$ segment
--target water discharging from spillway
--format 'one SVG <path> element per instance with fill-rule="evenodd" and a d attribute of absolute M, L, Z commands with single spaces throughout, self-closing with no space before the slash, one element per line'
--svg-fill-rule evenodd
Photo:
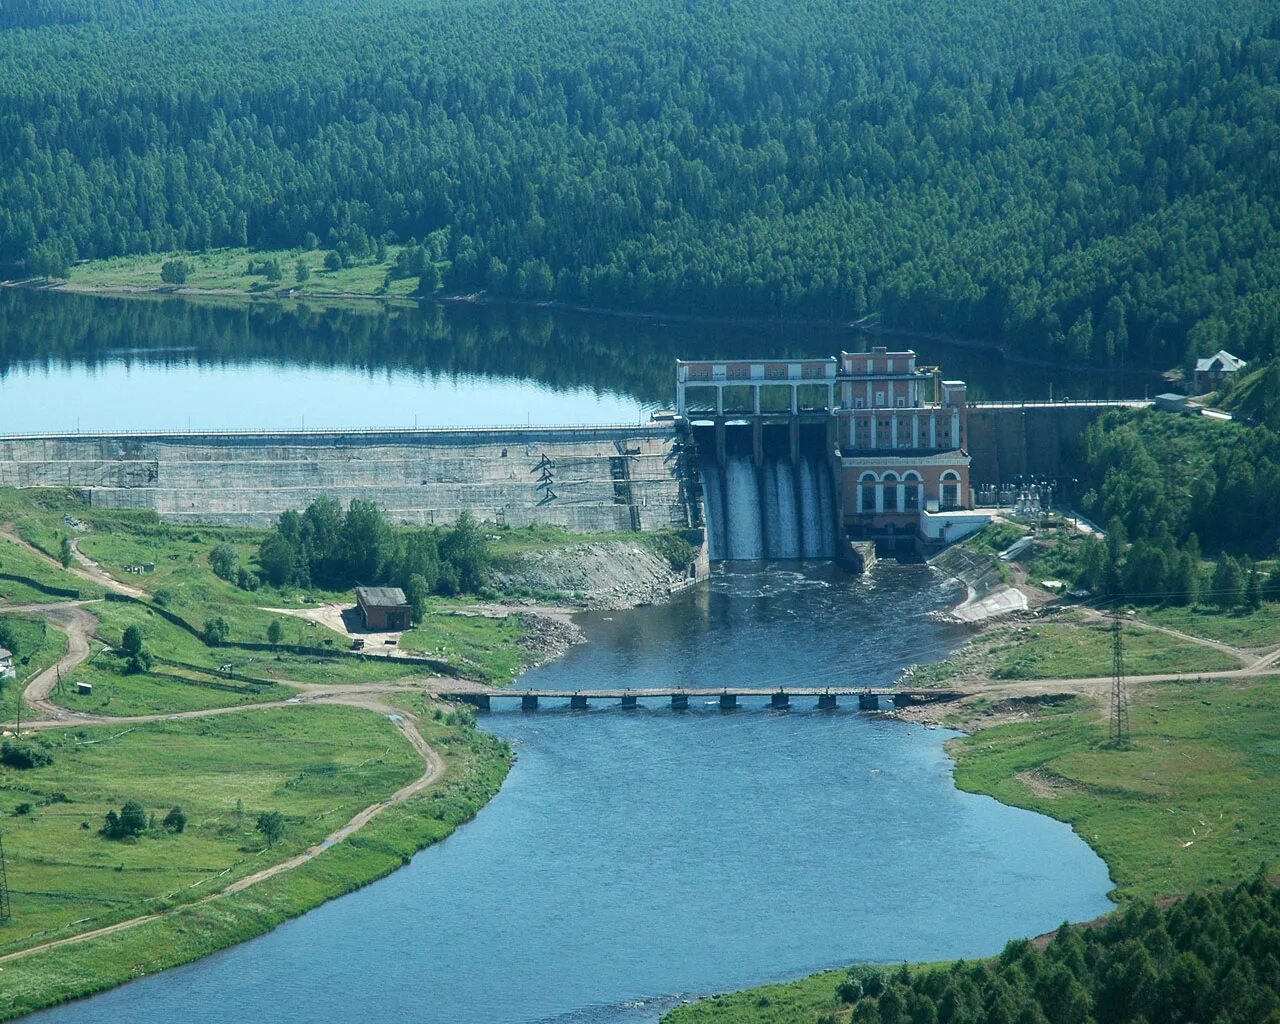
<path fill-rule="evenodd" d="M 708 533 L 709 556 L 712 561 L 739 560 L 776 560 L 833 558 L 836 550 L 835 501 L 833 481 L 828 461 L 816 455 L 807 455 L 794 464 L 788 457 L 768 455 L 758 467 L 750 455 L 729 453 L 723 465 L 705 458 L 701 466 L 704 512 Z"/>

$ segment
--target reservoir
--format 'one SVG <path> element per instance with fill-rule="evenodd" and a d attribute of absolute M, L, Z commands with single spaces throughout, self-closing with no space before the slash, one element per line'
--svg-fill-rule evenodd
<path fill-rule="evenodd" d="M 546 700 L 539 712 L 497 711 L 481 722 L 513 743 L 519 758 L 501 792 L 472 822 L 395 874 L 250 942 L 198 962 L 32 1018 L 75 1024 L 184 1021 L 202 1024 L 346 1024 L 355 1019 L 437 1024 L 650 1024 L 679 1000 L 859 961 L 933 960 L 994 954 L 1009 940 L 1108 911 L 1109 878 L 1101 860 L 1064 824 L 955 789 L 944 732 L 841 710 L 821 713 L 802 703 L 780 713 L 749 702 L 733 713 L 707 705 L 676 713 L 656 702 L 631 713 L 603 706 L 575 712 Z M 940 658 L 962 641 L 964 632 L 932 614 L 954 603 L 958 592 L 925 566 L 882 564 L 866 578 L 848 577 L 817 563 L 730 563 L 667 606 L 584 615 L 589 642 L 522 680 L 544 688 L 847 682 L 887 685 L 906 664 Z"/>
<path fill-rule="evenodd" d="M 0 289 L 0 434 L 75 431 L 266 429 L 634 423 L 673 402 L 676 358 L 808 357 L 890 343 L 920 350 L 923 362 L 941 362 L 949 374 L 968 381 L 973 400 L 1141 397 L 1156 378 L 1149 374 L 1014 364 L 993 351 L 943 341 L 858 332 L 838 325 L 723 324 L 612 317 L 565 311 L 456 304 L 384 307 L 370 302 L 327 306 L 292 303 L 105 297 Z"/>

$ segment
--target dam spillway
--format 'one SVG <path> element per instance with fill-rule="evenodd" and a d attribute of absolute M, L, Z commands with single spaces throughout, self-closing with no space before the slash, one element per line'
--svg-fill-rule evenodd
<path fill-rule="evenodd" d="M 818 455 L 806 455 L 795 463 L 785 456 L 766 456 L 758 465 L 749 455 L 729 453 L 723 463 L 702 458 L 700 468 L 710 561 L 743 560 L 831 559 L 836 553 L 837 539 L 834 485 L 829 463 Z"/>

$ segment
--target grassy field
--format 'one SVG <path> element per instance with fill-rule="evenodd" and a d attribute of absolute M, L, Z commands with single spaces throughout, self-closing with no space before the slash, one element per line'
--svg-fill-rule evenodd
<path fill-rule="evenodd" d="M 1140 610 L 1141 617 L 1153 623 L 1239 647 L 1266 647 L 1280 643 L 1280 602 L 1264 602 L 1261 608 L 1254 612 L 1228 611 L 1202 606 L 1153 608 Z"/>
<path fill-rule="evenodd" d="M 41 558 L 4 535 L 0 533 L 0 572 L 24 576 L 50 587 L 65 590 L 78 590 L 82 598 L 91 599 L 103 596 L 104 589 L 98 584 L 80 579 Z M 0 603 L 18 604 L 51 603 L 71 599 L 65 596 L 48 594 L 43 591 L 20 582 L 0 579 Z"/>
<path fill-rule="evenodd" d="M 1120 751 L 1105 747 L 1106 725 L 1100 714 L 1043 711 L 1034 721 L 993 728 L 953 743 L 957 782 L 966 789 L 990 794 L 1005 803 L 1027 807 L 1069 822 L 1107 860 L 1120 897 L 1168 895 L 1241 877 L 1280 857 L 1280 837 L 1273 825 L 1280 817 L 1280 680 L 1273 677 L 1245 682 L 1153 684 L 1134 691 L 1131 711 L 1132 747 Z"/>
<path fill-rule="evenodd" d="M 42 620 L 29 616 L 0 614 L 0 620 L 11 628 L 17 641 L 16 654 L 16 678 L 0 681 L 0 719 L 7 728 L 13 726 L 18 706 L 18 697 L 27 681 L 55 663 L 66 652 L 67 643 L 65 635 Z"/>
<path fill-rule="evenodd" d="M 440 610 L 429 614 L 401 639 L 401 648 L 446 660 L 468 677 L 500 684 L 511 682 L 528 665 L 536 659 L 536 655 L 519 645 L 526 631 L 517 616 L 497 618 L 459 613 L 442 605 Z"/>
<path fill-rule="evenodd" d="M 73 952 L 59 949 L 6 964 L 0 994 L 0 1018 L 6 1019 L 204 956 L 262 933 L 328 899 L 342 894 L 396 870 L 416 851 L 442 839 L 475 814 L 500 786 L 510 763 L 510 750 L 499 740 L 474 729 L 465 715 L 448 722 L 427 717 L 422 724 L 423 735 L 446 761 L 445 779 L 429 790 L 382 814 L 356 833 L 299 868 L 237 894 L 195 907 L 186 907 L 135 928 L 76 945 Z M 346 782 L 347 786 L 365 786 L 377 772 L 391 784 L 391 763 L 358 765 L 356 740 L 370 740 L 364 756 L 377 758 L 390 741 L 389 724 L 373 715 L 350 710 L 350 723 L 333 716 L 345 710 L 316 708 L 307 712 L 324 725 L 326 749 L 317 750 L 314 765 L 340 758 L 351 770 L 327 775 L 298 768 L 291 777 L 300 783 L 294 786 L 272 769 L 212 780 L 210 794 L 195 792 L 190 808 L 209 806 L 203 827 L 215 834 L 213 853 L 222 857 L 205 868 L 252 859 L 257 836 L 243 837 L 233 801 L 243 798 L 248 816 L 249 797 L 284 810 L 296 799 L 301 821 L 294 823 L 287 839 L 292 849 L 306 835 L 324 834 L 342 819 L 338 810 L 308 817 L 301 804 L 315 800 L 322 788 Z M 218 719 L 219 724 L 280 715 L 284 721 L 296 718 L 297 709 Z M 162 852 L 186 841 L 185 836 L 140 841 L 139 856 L 151 842 Z M 189 886 L 198 876 L 183 873 L 169 882 Z M 251 764 L 256 764 L 258 743 L 250 741 Z M 106 904 L 101 914 L 120 913 L 119 906 Z M 121 885 L 121 876 L 112 871 L 108 880 Z M 22 907 L 15 894 L 15 918 Z M 161 802 L 179 795 L 165 792 Z"/>
<path fill-rule="evenodd" d="M 3 819 L 13 917 L 0 931 L 0 953 L 190 900 L 213 888 L 305 849 L 369 804 L 421 774 L 421 760 L 392 724 L 375 714 L 342 707 L 301 707 L 118 729 L 107 726 L 46 733 L 32 742 L 48 744 L 54 763 L 35 769 L 0 768 L 0 815 Z M 160 820 L 175 805 L 188 816 L 187 830 L 178 836 L 158 827 L 136 841 L 111 841 L 98 834 L 107 810 L 120 808 L 125 799 L 136 799 Z M 288 819 L 288 833 L 271 851 L 253 828 L 258 813 L 278 810 Z"/>
<path fill-rule="evenodd" d="M 74 287 L 148 290 L 173 289 L 161 280 L 161 268 L 168 259 L 185 259 L 192 268 L 183 288 L 239 292 L 249 296 L 287 292 L 301 296 L 339 293 L 408 299 L 417 287 L 417 278 L 398 279 L 384 289 L 386 271 L 394 262 L 402 246 L 388 246 L 387 261 L 380 263 L 371 258 L 349 267 L 330 271 L 324 267 L 325 250 L 289 249 L 263 251 L 245 248 L 230 248 L 201 253 L 179 253 L 127 256 L 78 264 L 72 268 L 68 280 Z M 247 274 L 249 260 L 279 260 L 283 275 L 281 280 L 272 282 L 262 275 Z M 311 272 L 307 281 L 297 281 L 296 267 L 300 260 Z"/>
<path fill-rule="evenodd" d="M 1083 678 L 1109 675 L 1112 670 L 1112 635 L 1108 625 L 1101 623 L 1036 625 L 1019 631 L 992 649 L 997 660 L 991 676 L 1002 679 Z M 1126 671 L 1134 675 L 1182 672 L 1189 673 L 1240 668 L 1240 662 L 1226 653 L 1140 627 L 1126 626 L 1123 632 L 1123 647 Z"/>

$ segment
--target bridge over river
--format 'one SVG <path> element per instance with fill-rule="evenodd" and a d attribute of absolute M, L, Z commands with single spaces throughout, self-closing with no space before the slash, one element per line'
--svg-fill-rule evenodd
<path fill-rule="evenodd" d="M 832 710 L 837 709 L 840 697 L 857 698 L 860 710 L 880 710 L 882 699 L 888 699 L 897 707 L 958 700 L 968 694 L 959 691 L 931 689 L 910 690 L 862 687 L 819 687 L 789 686 L 768 688 L 748 687 L 693 688 L 683 687 L 582 689 L 578 690 L 477 688 L 441 693 L 444 698 L 469 704 L 482 710 L 491 711 L 495 701 L 518 701 L 521 710 L 536 710 L 543 700 L 567 700 L 570 708 L 585 709 L 593 702 L 617 702 L 624 709 L 637 709 L 640 700 L 668 700 L 672 709 L 689 709 L 691 701 L 717 703 L 722 710 L 735 709 L 743 698 L 767 699 L 772 709 L 788 709 L 793 699 L 814 698 L 819 709 Z"/>

